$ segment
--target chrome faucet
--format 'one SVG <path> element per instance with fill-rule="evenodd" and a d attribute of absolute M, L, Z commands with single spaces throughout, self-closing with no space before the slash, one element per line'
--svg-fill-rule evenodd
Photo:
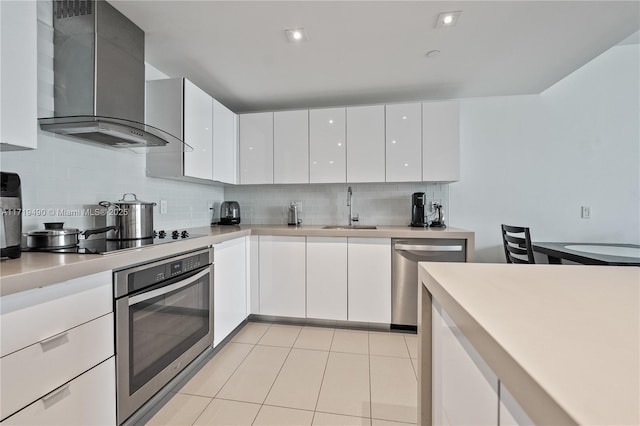
<path fill-rule="evenodd" d="M 349 226 L 352 226 L 352 217 L 353 219 L 352 210 L 352 189 L 350 185 L 347 190 L 347 205 L 349 208 L 349 218 L 348 222 Z"/>

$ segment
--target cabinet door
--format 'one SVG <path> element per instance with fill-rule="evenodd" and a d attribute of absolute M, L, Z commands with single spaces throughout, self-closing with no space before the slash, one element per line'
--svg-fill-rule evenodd
<path fill-rule="evenodd" d="M 310 171 L 310 183 L 337 183 L 346 182 L 346 129 L 345 125 L 346 111 L 343 107 L 341 108 L 315 109 L 309 111 L 309 123 L 310 145 L 309 149 Z"/>
<path fill-rule="evenodd" d="M 283 111 L 274 113 L 274 183 L 309 183 L 309 133 L 308 110 L 299 110 L 297 111 Z"/>
<path fill-rule="evenodd" d="M 240 184 L 269 184 L 273 183 L 273 112 L 262 113 L 242 114 L 239 119 L 240 121 L 239 137 L 240 143 Z"/>
<path fill-rule="evenodd" d="M 461 425 L 489 425 L 493 426 L 498 424 L 498 380 L 496 376 L 455 324 L 438 303 L 434 302 L 432 312 L 433 319 L 432 326 L 432 335 L 433 369 L 434 373 L 433 382 L 433 416 L 434 424 L 441 424 L 446 421 L 452 426 Z"/>
<path fill-rule="evenodd" d="M 446 102 L 431 102 L 422 104 L 423 145 L 422 180 L 446 182 L 456 181 L 460 180 L 460 119 L 459 104 L 456 100 Z"/>
<path fill-rule="evenodd" d="M 37 1 L 1 1 L 0 6 L 0 151 L 19 149 L 37 149 L 38 116 L 37 99 L 38 80 L 37 75 L 37 57 L 38 53 L 37 44 Z"/>
<path fill-rule="evenodd" d="M 19 412 L 3 421 L 2 425 L 106 425 L 116 425 L 115 357 L 112 357 L 61 387 L 38 400 Z"/>
<path fill-rule="evenodd" d="M 215 265 L 214 270 L 214 346 L 216 346 L 234 330 L 247 316 L 246 274 L 245 237 L 219 243 L 214 246 Z"/>
<path fill-rule="evenodd" d="M 307 318 L 342 320 L 347 320 L 347 238 L 333 237 L 307 237 Z"/>
<path fill-rule="evenodd" d="M 210 180 L 213 180 L 213 158 L 212 154 L 213 142 L 213 107 L 212 98 L 206 93 L 185 78 L 184 83 L 184 142 L 192 147 L 194 151 L 184 152 L 184 176 Z"/>
<path fill-rule="evenodd" d="M 422 124 L 421 103 L 410 103 L 408 104 L 398 104 L 386 105 L 386 182 L 416 182 L 421 180 L 422 168 L 421 162 L 422 154 Z"/>
<path fill-rule="evenodd" d="M 390 324 L 391 320 L 391 240 L 387 238 L 348 238 L 348 320 L 353 321 Z"/>
<path fill-rule="evenodd" d="M 303 318 L 306 316 L 305 303 L 305 257 L 305 237 L 292 237 L 260 236 L 259 247 L 260 314 L 268 315 Z"/>
<path fill-rule="evenodd" d="M 237 184 L 237 152 L 238 148 L 237 131 L 237 115 L 227 108 L 217 100 L 213 99 L 213 180 L 225 183 L 233 184 Z"/>
<path fill-rule="evenodd" d="M 385 182 L 385 112 L 384 105 L 374 105 L 372 106 L 350 107 L 346 108 L 347 120 L 347 182 Z"/>

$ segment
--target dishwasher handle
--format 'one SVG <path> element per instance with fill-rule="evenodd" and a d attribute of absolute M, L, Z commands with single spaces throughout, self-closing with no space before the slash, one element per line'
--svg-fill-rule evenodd
<path fill-rule="evenodd" d="M 394 246 L 395 250 L 411 251 L 420 252 L 459 252 L 463 251 L 463 245 L 430 245 L 414 244 L 416 245 L 396 243 Z"/>

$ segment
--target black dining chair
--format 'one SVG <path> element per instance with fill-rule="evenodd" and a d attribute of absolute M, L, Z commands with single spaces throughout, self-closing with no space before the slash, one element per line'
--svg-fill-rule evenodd
<path fill-rule="evenodd" d="M 531 243 L 530 232 L 529 227 L 520 227 L 501 224 L 505 255 L 507 263 L 526 264 L 534 264 L 535 262 L 534 256 Z"/>

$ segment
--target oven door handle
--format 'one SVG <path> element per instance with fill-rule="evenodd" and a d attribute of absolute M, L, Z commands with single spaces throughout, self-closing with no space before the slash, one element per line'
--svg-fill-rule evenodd
<path fill-rule="evenodd" d="M 167 286 L 156 289 L 148 292 L 144 292 L 128 299 L 128 307 L 144 301 L 163 295 L 182 288 L 190 285 L 197 281 L 206 275 L 210 273 L 210 269 L 208 268 L 186 279 Z"/>

